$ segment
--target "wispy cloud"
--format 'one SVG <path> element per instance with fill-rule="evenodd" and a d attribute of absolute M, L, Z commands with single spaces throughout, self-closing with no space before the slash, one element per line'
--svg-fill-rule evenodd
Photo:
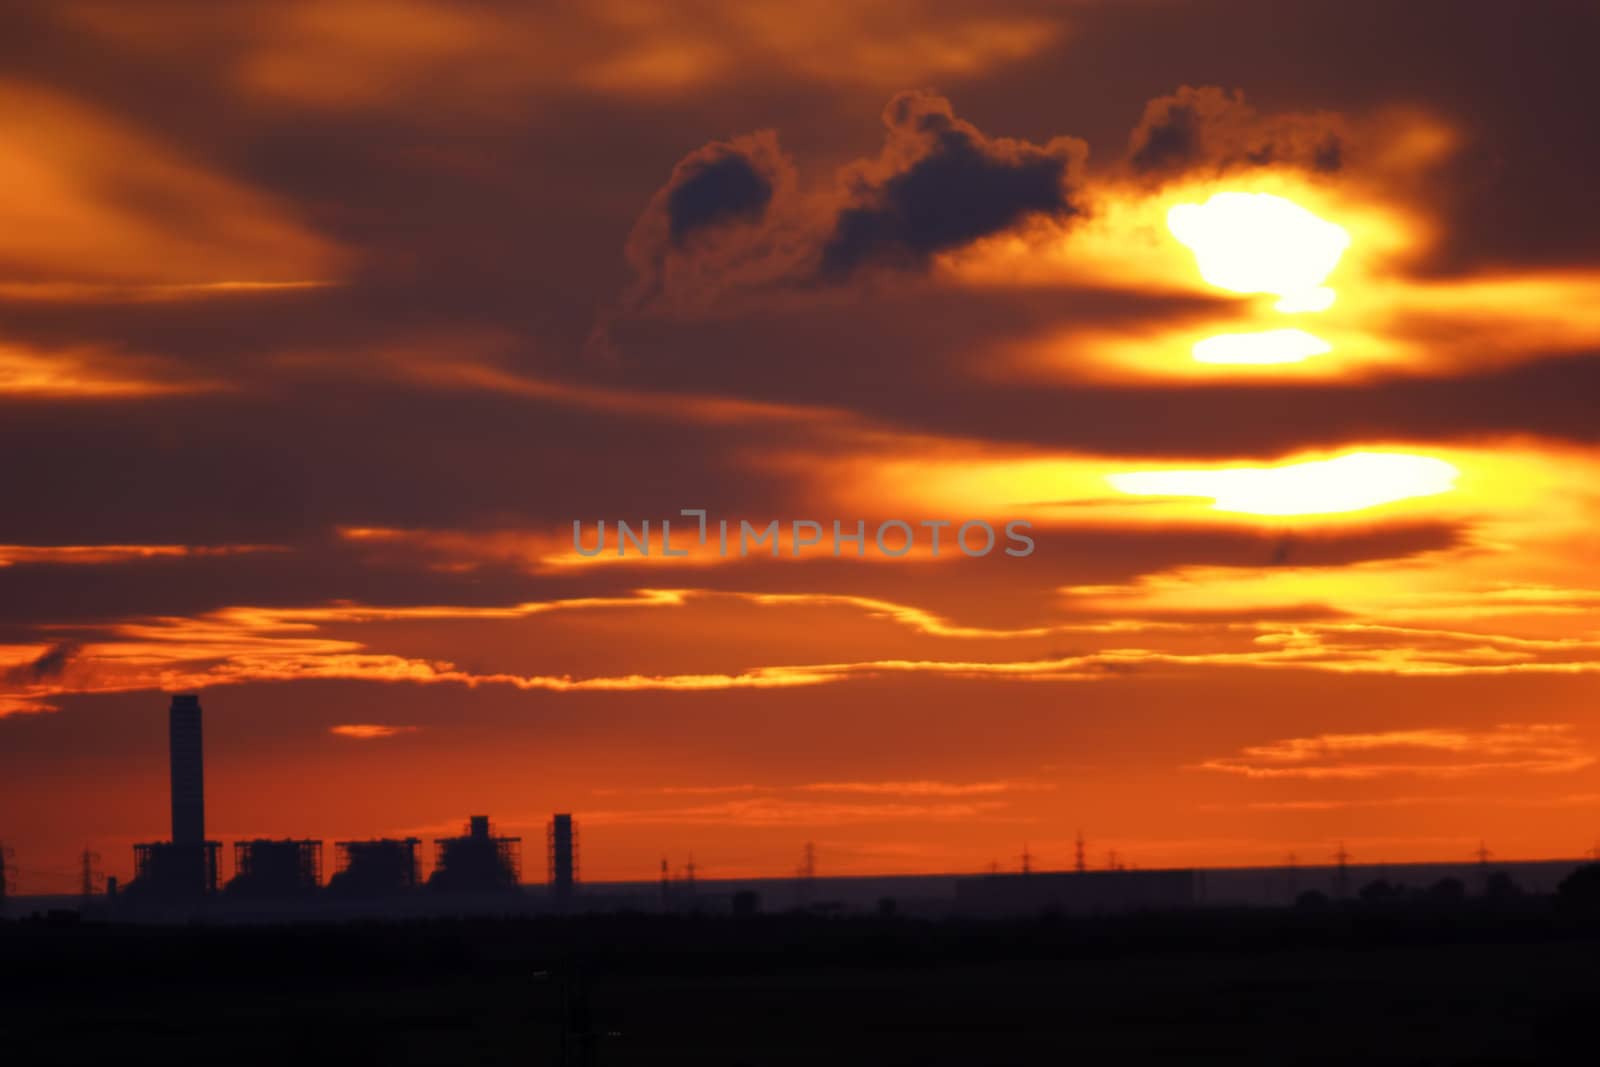
<path fill-rule="evenodd" d="M 362 723 L 364 724 L 341 724 L 330 727 L 329 732 L 335 735 L 358 740 L 372 740 L 389 738 L 408 733 L 415 732 L 420 728 L 414 725 L 387 725 Z"/>
<path fill-rule="evenodd" d="M 930 780 L 884 781 L 857 781 L 808 783 L 794 788 L 804 792 L 874 794 L 900 796 L 950 797 L 996 795 L 1022 790 L 1033 791 L 1055 789 L 1053 784 L 1005 780 L 970 782 L 953 782 Z"/>
<path fill-rule="evenodd" d="M 880 802 L 876 803 L 834 803 L 799 800 L 775 796 L 763 796 L 710 804 L 665 808 L 599 811 L 586 814 L 584 818 L 587 824 L 656 824 L 750 826 L 823 826 L 908 820 L 963 819 L 993 814 L 1005 808 L 1004 802 L 991 800 L 935 803 Z"/>
<path fill-rule="evenodd" d="M 1260 779 L 1369 779 L 1393 776 L 1454 777 L 1497 772 L 1556 773 L 1575 771 L 1595 763 L 1595 757 L 1583 746 L 1570 724 L 1503 724 L 1490 730 L 1426 728 L 1292 738 L 1244 748 L 1238 755 L 1204 760 L 1200 768 Z"/>
<path fill-rule="evenodd" d="M 287 204 L 200 165 L 155 135 L 58 92 L 32 84 L 0 80 L 0 138 L 7 146 L 9 196 L 0 205 L 0 229 L 6 233 L 6 264 L 47 298 L 60 298 L 60 283 L 82 290 L 104 285 L 119 293 L 131 286 L 207 286 L 328 280 L 345 257 L 340 248 L 304 227 Z M 12 299 L 29 295 L 25 286 L 7 293 Z"/>
<path fill-rule="evenodd" d="M 710 796 L 754 793 L 758 791 L 758 786 L 748 783 L 741 784 L 672 786 L 661 786 L 623 789 L 619 788 L 598 788 L 591 791 L 596 796 L 635 795 L 684 796 Z"/>
<path fill-rule="evenodd" d="M 286 546 L 243 544 L 239 545 L 188 545 L 166 544 L 126 545 L 111 544 L 97 545 L 0 545 L 0 567 L 34 564 L 67 565 L 86 565 L 109 564 L 152 559 L 221 556 L 287 551 Z"/>
<path fill-rule="evenodd" d="M 680 610 L 727 601 L 770 605 L 822 604 L 890 619 L 927 638 L 944 639 L 1035 637 L 1038 630 L 978 630 L 946 624 L 923 610 L 866 598 L 643 588 L 629 595 L 581 597 L 503 605 L 369 605 L 344 603 L 292 608 L 234 607 L 196 616 L 132 620 L 90 627 L 76 662 L 84 667 L 20 695 L 32 702 L 60 693 L 206 687 L 264 681 L 335 679 L 513 688 L 554 693 L 755 690 L 816 686 L 866 678 L 920 675 L 1033 683 L 1103 681 L 1141 672 L 1182 673 L 1224 668 L 1428 677 L 1600 673 L 1600 640 L 1590 637 L 1537 638 L 1419 627 L 1397 628 L 1364 624 L 1250 623 L 1130 627 L 1127 617 L 1047 628 L 1046 633 L 1073 633 L 1100 647 L 1068 654 L 1002 656 L 997 649 L 962 648 L 959 657 L 930 642 L 918 655 L 805 662 L 753 662 L 682 673 L 620 669 L 602 673 L 525 673 L 511 669 L 467 669 L 448 659 L 398 654 L 373 646 L 385 639 L 381 628 L 364 631 L 364 625 L 401 620 L 521 620 L 550 614 L 646 608 Z M 1237 774 L 1260 763 L 1260 776 L 1355 777 L 1372 772 L 1275 762 L 1258 752 L 1245 754 Z M 16 554 L 17 559 L 117 559 L 119 552 L 91 547 Z M 1163 647 L 1116 647 L 1108 641 L 1137 632 Z M 1192 652 L 1195 643 L 1182 638 L 1191 633 L 1207 638 L 1208 647 Z M 1439 750 L 1444 741 L 1418 741 L 1422 748 Z M 134 545 L 124 554 L 135 558 L 149 549 Z M 178 554 L 209 551 L 162 546 Z M 1213 769 L 1237 769 L 1225 759 Z"/>
<path fill-rule="evenodd" d="M 185 378 L 162 361 L 122 354 L 93 345 L 69 349 L 37 349 L 12 343 L 0 345 L 0 396 L 61 399 L 109 399 L 211 391 L 222 387 L 218 382 Z M 4 286 L 0 284 L 0 297 L 4 297 Z"/>

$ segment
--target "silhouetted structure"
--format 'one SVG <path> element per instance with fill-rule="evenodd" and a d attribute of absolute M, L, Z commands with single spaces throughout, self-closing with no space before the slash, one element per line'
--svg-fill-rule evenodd
<path fill-rule="evenodd" d="M 553 897 L 559 904 L 570 901 L 578 880 L 578 851 L 576 826 L 571 814 L 561 813 L 553 816 L 547 828 L 548 862 L 548 876 L 550 889 Z M 662 893 L 664 901 L 667 895 L 667 879 L 665 861 L 663 859 L 662 880 Z"/>
<path fill-rule="evenodd" d="M 86 907 L 95 895 L 98 882 L 98 875 L 95 867 L 100 859 L 99 854 L 85 847 L 81 855 L 80 894 Z"/>
<path fill-rule="evenodd" d="M 172 837 L 170 841 L 135 844 L 136 879 L 129 892 L 166 898 L 187 898 L 216 892 L 217 884 L 217 855 L 221 843 L 205 840 L 202 711 L 197 695 L 174 695 L 169 708 L 169 758 Z"/>
<path fill-rule="evenodd" d="M 520 877 L 520 837 L 499 837 L 492 834 L 488 815 L 470 816 L 466 836 L 435 840 L 435 866 L 428 883 L 431 888 L 448 891 L 479 891 L 517 889 Z"/>
<path fill-rule="evenodd" d="M 336 842 L 336 873 L 329 879 L 328 888 L 332 892 L 366 896 L 378 896 L 405 892 L 415 888 L 421 883 L 420 866 L 417 851 L 421 839 L 409 837 L 404 839 L 378 839 Z"/>
<path fill-rule="evenodd" d="M 11 851 L 8 846 L 0 845 L 0 916 L 5 913 L 8 898 L 12 888 L 10 880 L 12 876 Z"/>
<path fill-rule="evenodd" d="M 230 893 L 247 896 L 273 897 L 290 896 L 315 890 L 321 883 L 322 842 L 318 840 L 280 840 L 257 839 L 234 843 L 235 876 L 226 887 Z"/>
<path fill-rule="evenodd" d="M 174 695 L 169 710 L 169 752 L 171 807 L 171 841 L 176 844 L 190 844 L 205 841 L 202 711 L 197 695 Z"/>
<path fill-rule="evenodd" d="M 135 844 L 135 881 L 129 888 L 130 892 L 164 898 L 191 898 L 215 892 L 217 887 L 219 842 L 202 841 L 194 843 L 156 842 Z"/>

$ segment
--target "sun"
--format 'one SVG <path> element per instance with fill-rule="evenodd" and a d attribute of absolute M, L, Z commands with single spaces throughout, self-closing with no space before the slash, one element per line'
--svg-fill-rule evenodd
<path fill-rule="evenodd" d="M 1166 225 L 1175 238 L 1193 252 L 1201 275 L 1211 285 L 1240 294 L 1268 293 L 1280 297 L 1275 307 L 1282 312 L 1321 311 L 1333 304 L 1334 291 L 1322 285 L 1352 241 L 1345 228 L 1327 221 L 1290 200 L 1268 193 L 1218 192 L 1203 204 L 1183 203 L 1169 209 Z"/>
<path fill-rule="evenodd" d="M 1438 494 L 1453 489 L 1460 472 L 1452 465 L 1436 458 L 1401 453 L 1353 452 L 1340 457 L 1264 468 L 1152 471 L 1107 475 L 1107 481 L 1120 492 L 1138 495 L 1212 498 L 1214 510 L 1271 516 L 1329 514 L 1356 511 L 1401 500 Z"/>

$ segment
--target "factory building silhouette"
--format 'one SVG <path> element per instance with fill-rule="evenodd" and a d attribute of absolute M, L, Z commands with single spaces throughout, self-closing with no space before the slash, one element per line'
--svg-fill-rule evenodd
<path fill-rule="evenodd" d="M 135 844 L 135 879 L 129 891 L 167 898 L 188 898 L 216 892 L 220 843 L 205 839 L 202 709 L 197 695 L 173 696 L 168 712 L 171 815 L 171 840 Z"/>
<path fill-rule="evenodd" d="M 382 896 L 408 892 L 421 884 L 420 863 L 417 850 L 421 842 L 419 838 L 410 837 L 402 839 L 376 839 L 335 842 L 338 850 L 337 870 L 327 885 L 331 892 L 354 896 Z"/>
<path fill-rule="evenodd" d="M 284 899 L 325 893 L 333 897 L 380 898 L 406 895 L 423 888 L 443 893 L 515 892 L 521 888 L 520 837 L 495 835 L 488 815 L 472 815 L 462 835 L 435 840 L 433 871 L 424 884 L 417 837 L 335 841 L 335 871 L 323 885 L 323 841 L 311 839 L 253 839 L 233 843 L 234 874 L 223 891 L 229 898 Z M 198 695 L 173 695 L 168 712 L 171 839 L 134 845 L 136 875 L 123 894 L 130 903 L 190 904 L 219 893 L 218 842 L 206 839 L 203 714 Z M 563 906 L 572 901 L 577 875 L 575 822 L 570 814 L 556 814 L 547 828 L 550 893 Z"/>
<path fill-rule="evenodd" d="M 208 899 L 217 898 L 218 914 L 262 914 L 259 902 L 278 901 L 293 913 L 406 914 L 437 907 L 572 911 L 603 905 L 637 907 L 648 895 L 632 898 L 597 889 L 579 900 L 578 826 L 570 813 L 555 813 L 546 825 L 546 888 L 523 897 L 520 837 L 497 834 L 488 815 L 471 815 L 461 834 L 435 839 L 431 874 L 423 879 L 420 838 L 413 836 L 335 841 L 334 873 L 323 883 L 323 841 L 305 838 L 258 838 L 233 842 L 233 876 L 219 893 L 219 842 L 206 838 L 203 711 L 197 695 L 173 695 L 168 712 L 171 839 L 134 845 L 136 877 L 116 898 L 131 913 L 196 914 L 209 910 Z M 949 878 L 954 913 L 978 917 L 1017 917 L 1041 914 L 1104 914 L 1148 910 L 1187 910 L 1205 902 L 1204 878 L 1194 870 L 1085 870 L 1081 841 L 1076 871 L 1034 872 L 1025 852 L 1022 873 Z M 657 909 L 701 911 L 712 899 L 696 892 L 695 866 L 691 858 L 682 884 L 668 884 L 665 861 Z M 733 914 L 752 914 L 759 910 L 759 896 L 751 886 L 729 884 L 718 891 Z M 815 876 L 814 852 L 808 845 L 797 909 L 822 912 L 842 905 L 810 900 Z M 895 900 L 879 895 L 879 914 L 895 910 Z"/>
<path fill-rule="evenodd" d="M 556 814 L 547 827 L 547 855 L 549 883 L 554 901 L 563 908 L 571 903 L 577 882 L 577 839 L 575 826 L 571 814 Z"/>
<path fill-rule="evenodd" d="M 520 838 L 493 836 L 487 815 L 475 815 L 470 817 L 466 835 L 436 840 L 434 869 L 428 881 L 429 888 L 447 891 L 478 891 L 513 890 L 518 887 L 520 875 Z"/>
<path fill-rule="evenodd" d="M 236 842 L 234 846 L 235 875 L 226 886 L 227 893 L 241 896 L 273 897 L 303 894 L 317 889 L 321 883 L 322 842 L 317 840 L 256 840 Z"/>

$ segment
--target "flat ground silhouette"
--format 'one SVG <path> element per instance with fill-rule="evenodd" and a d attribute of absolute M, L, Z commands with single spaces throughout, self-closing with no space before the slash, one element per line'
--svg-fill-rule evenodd
<path fill-rule="evenodd" d="M 292 1063 L 314 1052 L 352 1063 L 1014 1064 L 1123 1059 L 1231 1063 L 1333 1062 L 1426 1063 L 1532 1062 L 1583 1036 L 1599 985 L 1600 922 L 1544 906 L 1438 913 L 1353 906 L 1315 911 L 1200 912 L 1105 919 L 935 923 L 884 918 L 628 916 L 245 927 L 141 927 L 41 921 L 0 922 L 0 954 L 19 981 L 0 1003 L 8 1044 L 32 1064 L 108 1061 L 148 1048 L 163 1063 Z"/>

